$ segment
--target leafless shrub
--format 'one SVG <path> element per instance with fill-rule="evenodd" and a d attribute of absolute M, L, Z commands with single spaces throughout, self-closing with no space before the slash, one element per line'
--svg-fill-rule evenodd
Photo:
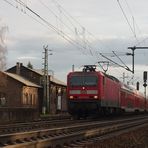
<path fill-rule="evenodd" d="M 5 25 L 1 25 L 1 21 L 0 24 L 0 71 L 1 71 L 5 70 L 6 66 L 6 57 L 7 49 L 5 43 L 6 38 L 6 34 L 8 31 L 8 27 Z"/>

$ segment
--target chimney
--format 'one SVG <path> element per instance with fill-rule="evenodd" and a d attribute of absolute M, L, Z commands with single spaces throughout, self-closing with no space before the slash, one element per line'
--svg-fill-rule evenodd
<path fill-rule="evenodd" d="M 18 62 L 16 64 L 16 74 L 19 75 L 20 75 L 21 67 L 23 64 Z"/>
<path fill-rule="evenodd" d="M 73 63 L 72 68 L 72 72 L 76 71 L 75 70 L 75 67 Z"/>

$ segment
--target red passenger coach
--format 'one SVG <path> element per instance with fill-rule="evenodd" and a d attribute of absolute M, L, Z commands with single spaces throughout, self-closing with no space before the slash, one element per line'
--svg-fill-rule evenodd
<path fill-rule="evenodd" d="M 68 107 L 69 113 L 73 115 L 82 116 L 86 116 L 89 114 L 104 113 L 113 112 L 120 108 L 120 82 L 115 77 L 107 75 L 99 71 L 97 72 L 94 70 L 96 69 L 95 65 L 86 65 L 83 70 L 82 72 L 72 72 L 68 74 L 67 81 L 67 87 Z"/>
<path fill-rule="evenodd" d="M 127 85 L 123 84 L 121 86 L 121 109 L 125 111 L 126 112 L 137 112 L 144 111 L 145 109 L 145 98 L 143 94 L 131 87 Z"/>

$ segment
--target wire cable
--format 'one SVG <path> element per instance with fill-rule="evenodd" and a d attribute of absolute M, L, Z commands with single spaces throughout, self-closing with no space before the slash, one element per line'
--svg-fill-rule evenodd
<path fill-rule="evenodd" d="M 138 25 L 135 20 L 135 18 L 131 9 L 127 1 L 128 0 L 125 0 L 125 2 L 129 10 L 129 12 L 130 12 L 133 19 L 133 26 L 135 24 L 140 34 L 142 34 L 142 33 Z"/>
<path fill-rule="evenodd" d="M 80 49 L 85 48 L 83 46 L 76 42 L 74 42 L 76 41 L 72 39 L 62 31 L 57 28 L 53 25 L 51 24 L 42 17 L 36 12 L 34 11 L 26 5 L 21 1 L 19 1 L 15 0 L 15 1 L 23 6 L 32 13 L 45 23 L 47 25 L 51 28 L 66 40 L 70 43 L 74 45 L 76 47 Z"/>
<path fill-rule="evenodd" d="M 84 26 L 80 24 L 77 20 L 66 11 L 56 0 L 50 0 L 54 3 L 55 3 L 56 6 L 61 8 L 63 11 L 63 15 L 68 19 L 72 26 L 73 24 L 74 28 L 76 26 L 72 23 L 74 22 L 80 26 L 82 28 L 86 28 Z M 108 49 L 110 49 L 110 47 L 109 47 L 102 42 L 101 40 L 97 39 L 96 38 L 93 34 L 86 30 L 86 31 L 93 39 L 97 41 L 103 46 Z"/>
<path fill-rule="evenodd" d="M 14 5 L 10 2 L 7 0 L 2 0 L 4 1 L 10 5 L 14 7 L 16 6 Z"/>
<path fill-rule="evenodd" d="M 61 18 L 56 15 L 44 2 L 41 1 L 43 0 L 38 0 L 45 8 L 57 18 L 60 22 L 72 32 L 75 33 L 74 30 L 75 29 L 73 29 L 64 23 Z M 81 44 L 80 42 L 76 41 L 74 41 L 78 43 L 76 44 Z M 89 48 L 91 48 L 91 49 L 93 48 L 89 45 L 88 44 Z M 87 47 L 82 47 L 85 49 L 87 49 Z M 83 50 L 82 52 L 84 53 Z M 80 45 L 82 46 L 84 45 Z M 74 25 L 73 24 L 73 26 L 74 26 Z M 92 55 L 92 54 L 91 53 L 91 55 Z"/>
<path fill-rule="evenodd" d="M 117 0 L 119 6 L 121 10 L 126 21 L 129 27 L 135 38 L 138 43 L 139 43 L 139 41 L 134 30 L 133 29 L 126 15 L 126 13 L 125 13 L 123 8 L 120 2 L 120 0 Z"/>

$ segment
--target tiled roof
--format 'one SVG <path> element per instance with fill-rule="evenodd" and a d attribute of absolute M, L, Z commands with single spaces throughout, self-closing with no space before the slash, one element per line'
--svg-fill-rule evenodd
<path fill-rule="evenodd" d="M 50 80 L 51 82 L 64 86 L 66 86 L 66 83 L 65 83 L 60 80 L 59 80 L 53 76 L 51 75 L 49 75 L 51 79 Z M 40 75 L 43 76 L 43 71 L 40 69 L 32 69 L 27 67 L 23 65 L 20 65 L 27 69 Z M 7 71 L 11 69 L 12 68 L 8 69 Z M 15 65 L 14 67 L 16 67 Z"/>
<path fill-rule="evenodd" d="M 4 72 L 5 74 L 14 79 L 22 83 L 27 86 L 36 87 L 41 88 L 41 86 L 31 82 L 28 80 L 16 74 L 10 73 L 8 72 Z"/>
<path fill-rule="evenodd" d="M 50 81 L 57 84 L 61 85 L 66 86 L 66 83 L 63 82 L 59 80 L 53 76 L 50 75 L 51 77 Z M 39 75 L 43 75 L 43 74 L 42 70 L 38 69 L 29 69 L 32 70 L 34 72 L 38 73 Z"/>
<path fill-rule="evenodd" d="M 50 81 L 55 83 L 58 84 L 66 86 L 66 83 L 63 82 L 52 76 L 51 77 Z"/>

